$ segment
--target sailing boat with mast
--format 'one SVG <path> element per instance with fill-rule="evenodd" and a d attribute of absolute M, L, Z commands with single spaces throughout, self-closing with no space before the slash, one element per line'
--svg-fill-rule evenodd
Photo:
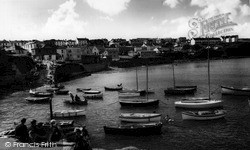
<path fill-rule="evenodd" d="M 208 69 L 208 98 L 195 98 L 187 99 L 175 102 L 175 107 L 187 108 L 202 109 L 207 108 L 211 108 L 222 107 L 223 105 L 223 104 L 222 100 L 219 100 L 211 99 L 210 84 L 210 64 L 209 51 L 210 47 L 211 46 L 207 47 L 208 57 L 207 61 Z"/>
<path fill-rule="evenodd" d="M 170 87 L 165 90 L 164 91 L 165 95 L 180 95 L 191 94 L 195 94 L 193 93 L 197 90 L 197 86 L 176 86 L 175 81 L 175 76 L 174 63 L 172 63 L 173 75 L 173 87 Z"/>
<path fill-rule="evenodd" d="M 128 89 L 119 91 L 119 97 L 127 98 L 132 97 L 136 97 L 145 95 L 147 93 L 150 94 L 155 92 L 152 91 L 147 90 L 149 91 L 145 92 L 147 91 L 143 89 L 139 89 L 138 82 L 138 69 L 136 65 L 136 89 Z"/>
<path fill-rule="evenodd" d="M 125 99 L 119 100 L 119 101 L 122 107 L 123 106 L 150 106 L 157 105 L 159 104 L 159 100 L 157 99 L 149 99 L 148 96 L 148 65 L 146 65 L 146 99 Z"/>

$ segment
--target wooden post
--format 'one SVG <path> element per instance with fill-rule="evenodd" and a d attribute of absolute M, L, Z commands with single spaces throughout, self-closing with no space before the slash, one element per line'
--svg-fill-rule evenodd
<path fill-rule="evenodd" d="M 53 115 L 52 104 L 52 99 L 51 97 L 49 101 L 50 105 L 50 115 L 51 121 L 53 119 Z"/>

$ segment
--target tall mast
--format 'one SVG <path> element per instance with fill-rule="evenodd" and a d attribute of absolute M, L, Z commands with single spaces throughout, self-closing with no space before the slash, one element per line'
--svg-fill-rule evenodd
<path fill-rule="evenodd" d="M 207 48 L 208 53 L 207 51 L 208 55 L 208 60 L 207 58 L 208 67 L 208 87 L 209 87 L 208 91 L 209 101 L 210 99 L 210 55 L 209 57 L 210 53 L 209 55 L 210 44 Z"/>
<path fill-rule="evenodd" d="M 138 70 L 136 65 L 136 88 L 138 92 Z"/>
<path fill-rule="evenodd" d="M 173 75 L 173 86 L 175 89 L 175 79 L 174 66 L 174 62 L 172 63 Z"/>
<path fill-rule="evenodd" d="M 146 64 L 146 97 L 148 101 L 148 64 Z"/>

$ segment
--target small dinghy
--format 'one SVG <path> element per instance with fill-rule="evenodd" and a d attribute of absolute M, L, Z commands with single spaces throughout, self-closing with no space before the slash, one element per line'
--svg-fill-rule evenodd
<path fill-rule="evenodd" d="M 138 107 L 149 106 L 155 106 L 159 104 L 159 100 L 157 99 L 121 99 L 123 100 L 119 100 L 120 105 L 123 106 L 134 106 Z"/>
<path fill-rule="evenodd" d="M 54 94 L 59 95 L 68 95 L 69 91 L 70 90 L 58 90 L 54 92 L 56 93 Z"/>
<path fill-rule="evenodd" d="M 153 123 L 137 124 L 127 125 L 109 126 L 105 126 L 103 127 L 106 134 L 110 134 L 127 135 L 133 135 L 137 136 L 142 135 L 150 135 L 161 134 L 162 123 L 160 122 L 158 123 Z"/>
<path fill-rule="evenodd" d="M 103 97 L 103 93 L 98 93 L 100 94 L 83 94 L 83 97 L 87 99 L 102 99 Z"/>
<path fill-rule="evenodd" d="M 235 87 L 221 86 L 221 92 L 222 94 L 233 95 L 237 95 L 242 96 L 240 95 L 245 96 L 250 96 L 250 87 L 238 88 Z"/>
<path fill-rule="evenodd" d="M 86 115 L 86 111 L 84 110 L 58 110 L 53 112 L 53 117 L 61 117 L 63 118 L 66 117 L 64 118 L 68 117 L 72 117 L 85 116 Z"/>
<path fill-rule="evenodd" d="M 105 88 L 104 86 L 105 90 L 110 91 L 118 91 L 123 89 L 122 84 L 120 84 L 116 86 L 111 86 L 109 87 L 105 86 Z"/>
<path fill-rule="evenodd" d="M 24 99 L 27 101 L 33 103 L 43 103 L 50 102 L 48 101 L 52 98 L 50 97 L 28 97 Z"/>
<path fill-rule="evenodd" d="M 175 107 L 187 108 L 196 109 L 214 108 L 219 107 L 223 107 L 223 102 L 220 100 L 206 100 L 201 99 L 195 100 L 197 99 L 191 99 L 193 100 L 188 100 L 176 101 L 175 103 Z"/>
<path fill-rule="evenodd" d="M 224 118 L 226 113 L 226 111 L 224 110 L 216 110 L 212 111 L 199 111 L 195 112 L 191 111 L 182 112 L 182 119 L 185 120 L 210 120 Z"/>
<path fill-rule="evenodd" d="M 88 91 L 83 91 L 84 94 L 100 94 L 101 92 L 102 91 L 94 90 L 86 90 Z"/>
<path fill-rule="evenodd" d="M 91 90 L 91 88 L 76 88 L 77 93 L 78 92 L 82 92 Z"/>
<path fill-rule="evenodd" d="M 64 100 L 65 105 L 66 104 L 73 105 L 87 105 L 88 103 L 88 102 L 85 98 L 84 100 L 76 101 L 68 100 Z"/>
<path fill-rule="evenodd" d="M 128 122 L 138 122 L 136 123 L 143 122 L 160 122 L 161 118 L 161 114 L 153 113 L 122 113 L 119 117 L 121 121 Z"/>
<path fill-rule="evenodd" d="M 53 95 L 53 93 L 47 92 L 41 92 L 30 90 L 29 93 L 31 96 L 36 97 L 52 97 Z"/>

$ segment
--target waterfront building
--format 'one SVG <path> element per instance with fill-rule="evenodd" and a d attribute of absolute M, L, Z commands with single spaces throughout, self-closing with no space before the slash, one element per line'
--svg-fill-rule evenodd
<path fill-rule="evenodd" d="M 220 44 L 221 43 L 221 39 L 219 38 L 193 38 L 191 41 L 191 45 L 196 45 L 197 44 L 201 45 L 205 45 L 214 44 L 212 45 L 216 44 Z"/>
<path fill-rule="evenodd" d="M 75 61 L 80 61 L 81 59 L 82 54 L 82 50 L 81 47 L 67 47 L 66 50 L 67 55 L 66 60 Z"/>
<path fill-rule="evenodd" d="M 76 44 L 80 46 L 85 46 L 89 44 L 89 39 L 87 38 L 77 38 Z"/>
<path fill-rule="evenodd" d="M 59 54 L 57 54 L 57 50 L 56 46 L 50 45 L 43 45 L 45 46 L 34 48 L 36 49 L 32 49 L 32 55 L 34 59 L 41 60 L 50 60 L 55 61 L 57 58 Z"/>
<path fill-rule="evenodd" d="M 134 51 L 134 47 L 130 46 L 122 46 L 120 47 L 119 48 L 119 55 L 129 55 L 127 54 L 131 51 Z"/>
<path fill-rule="evenodd" d="M 239 40 L 238 35 L 229 35 L 227 36 L 221 36 L 223 42 L 226 43 L 238 42 L 238 38 Z"/>
<path fill-rule="evenodd" d="M 67 51 L 67 47 L 65 46 L 60 46 L 57 48 L 57 52 L 60 56 L 59 60 L 65 61 L 66 60 L 68 56 Z"/>
<path fill-rule="evenodd" d="M 5 47 L 10 47 L 11 45 L 10 41 L 4 40 L 2 41 L 0 41 L 0 46 L 4 48 Z"/>
<path fill-rule="evenodd" d="M 42 45 L 42 42 L 34 40 L 35 41 L 30 41 L 24 44 L 22 47 L 27 50 L 31 53 L 32 53 L 32 50 L 39 47 L 42 47 L 43 43 Z"/>
<path fill-rule="evenodd" d="M 137 54 L 138 54 L 140 58 L 152 58 L 156 57 L 156 51 L 151 51 L 139 50 L 138 52 L 137 50 Z"/>
<path fill-rule="evenodd" d="M 67 40 L 67 46 L 75 46 L 76 45 L 76 41 L 74 40 Z"/>
<path fill-rule="evenodd" d="M 114 61 L 119 60 L 119 48 L 107 47 L 105 49 L 104 55 L 109 57 Z"/>

